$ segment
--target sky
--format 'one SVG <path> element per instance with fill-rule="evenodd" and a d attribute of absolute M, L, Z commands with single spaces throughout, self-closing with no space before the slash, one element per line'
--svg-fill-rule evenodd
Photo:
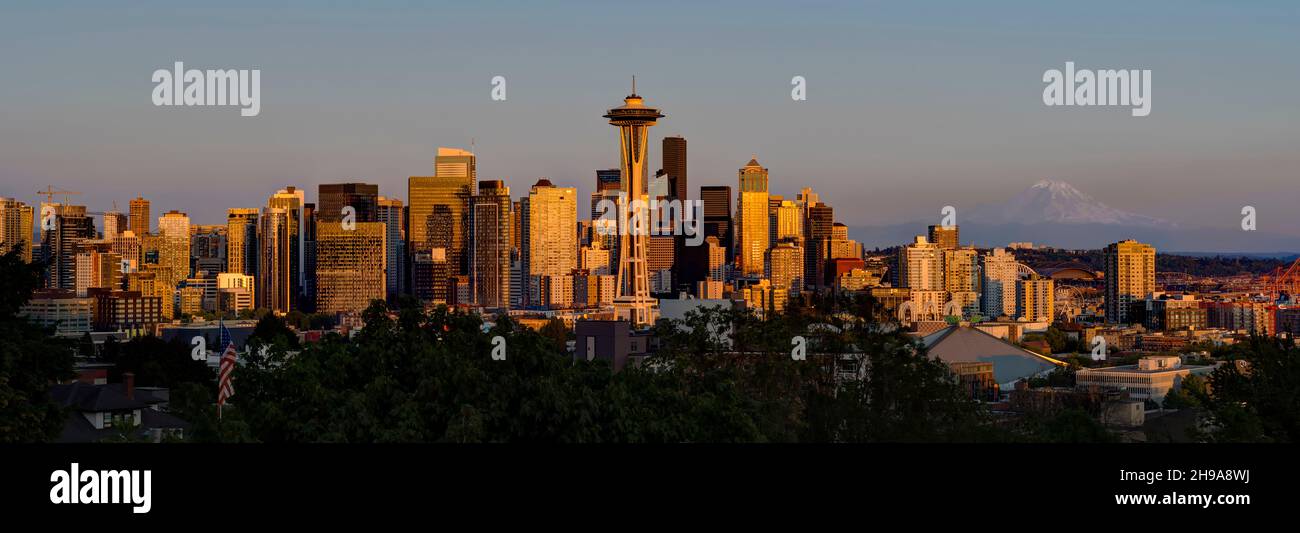
<path fill-rule="evenodd" d="M 187 212 L 197 224 L 223 223 L 226 207 L 260 207 L 278 187 L 299 185 L 314 199 L 316 184 L 352 181 L 378 183 L 382 195 L 405 199 L 407 176 L 432 174 L 437 146 L 475 148 L 480 179 L 503 179 L 517 198 L 542 176 L 585 197 L 593 188 L 594 170 L 618 165 L 616 132 L 600 115 L 620 104 L 636 74 L 639 93 L 666 115 L 652 131 L 651 159 L 658 165 L 660 137 L 681 134 L 689 140 L 689 186 L 737 184 L 737 170 L 753 156 L 770 169 L 772 193 L 790 195 L 810 185 L 834 208 L 838 221 L 854 226 L 937 219 L 941 207 L 996 203 L 1045 178 L 1064 181 L 1114 207 L 1184 224 L 1235 227 L 1243 205 L 1256 206 L 1261 230 L 1300 236 L 1300 99 L 1300 2 L 1119 1 L 713 2 L 240 2 L 6 2 L 0 5 L 0 195 L 37 203 L 46 185 L 83 192 L 72 201 L 103 211 L 143 193 L 157 215 L 171 208 Z M 1067 60 L 1086 68 L 1150 68 L 1154 92 L 1150 117 L 1132 118 L 1127 109 L 1046 107 L 1042 101 L 1044 70 L 1063 69 Z M 150 74 L 177 61 L 195 68 L 260 68 L 261 115 L 242 118 L 235 108 L 154 107 Z M 807 101 L 791 100 L 791 77 L 807 79 Z M 507 100 L 491 100 L 492 77 L 505 76 Z"/>

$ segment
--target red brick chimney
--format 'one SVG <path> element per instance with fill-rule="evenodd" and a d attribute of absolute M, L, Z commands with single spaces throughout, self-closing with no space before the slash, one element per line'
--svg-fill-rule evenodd
<path fill-rule="evenodd" d="M 134 384 L 135 377 L 133 372 L 127 372 L 123 374 L 125 396 L 128 399 L 134 399 Z"/>

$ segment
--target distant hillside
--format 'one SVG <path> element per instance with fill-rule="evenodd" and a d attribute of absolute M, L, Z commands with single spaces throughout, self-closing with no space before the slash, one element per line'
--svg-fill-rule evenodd
<path fill-rule="evenodd" d="M 1190 255 L 1156 252 L 1156 267 L 1158 272 L 1180 272 L 1198 276 L 1225 276 L 1241 274 L 1262 274 L 1271 272 L 1277 268 L 1290 266 L 1298 258 L 1292 255 L 1284 258 L 1244 255 L 1210 255 L 1206 254 Z M 1033 249 L 1029 250 L 1010 250 L 1020 262 L 1036 269 L 1068 263 L 1082 264 L 1095 271 L 1102 271 L 1104 267 L 1102 250 Z M 897 255 L 899 246 L 869 250 L 867 255 Z"/>
<path fill-rule="evenodd" d="M 1289 266 L 1291 262 L 1275 258 L 1240 256 L 1191 256 L 1162 253 L 1156 253 L 1156 269 L 1160 272 L 1181 272 L 1198 276 L 1224 276 L 1242 274 L 1260 274 L 1270 272 L 1279 267 Z M 1067 262 L 1074 262 L 1084 264 L 1095 270 L 1104 270 L 1102 250 L 1092 250 L 1075 253 L 1057 250 L 1014 250 L 1013 252 L 1020 261 L 1034 268 L 1044 267 Z"/>

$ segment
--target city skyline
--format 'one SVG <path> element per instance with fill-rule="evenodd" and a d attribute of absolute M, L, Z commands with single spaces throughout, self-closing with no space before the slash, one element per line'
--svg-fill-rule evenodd
<path fill-rule="evenodd" d="M 1286 443 L 1300 442 L 1300 141 L 1300 2 L 956 0 L 415 1 L 233 0 L 214 2 L 53 0 L 0 5 L 0 443 L 11 446 L 14 509 L 97 523 L 210 516 L 222 524 L 303 508 L 302 516 L 481 516 L 476 507 L 409 488 L 434 484 L 492 507 L 499 484 L 553 509 L 591 491 L 645 499 L 644 471 L 688 482 L 685 494 L 797 494 L 777 506 L 798 517 L 848 510 L 913 517 L 919 504 L 973 522 L 1016 511 L 1149 517 L 1252 516 L 1286 507 Z M 521 456 L 520 445 L 577 450 L 574 459 Z M 865 479 L 844 506 L 822 484 Z M 730 459 L 746 443 L 773 459 Z M 701 463 L 661 452 L 673 444 Z"/>

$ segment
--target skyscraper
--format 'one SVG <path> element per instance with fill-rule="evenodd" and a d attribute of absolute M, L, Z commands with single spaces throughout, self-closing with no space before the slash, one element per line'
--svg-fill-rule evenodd
<path fill-rule="evenodd" d="M 991 319 L 1004 315 L 1013 317 L 1016 313 L 1016 285 L 1019 277 L 1018 264 L 1015 257 L 1001 248 L 997 248 L 982 257 L 981 271 L 982 275 L 982 296 L 981 301 L 983 314 Z"/>
<path fill-rule="evenodd" d="M 32 253 L 34 211 L 31 206 L 15 199 L 5 198 L 0 198 L 0 253 L 6 253 L 15 246 L 20 246 L 20 255 L 24 261 L 29 263 L 33 260 Z"/>
<path fill-rule="evenodd" d="M 1051 322 L 1054 317 L 1054 280 L 1034 274 L 1017 282 L 1017 317 L 1034 322 Z"/>
<path fill-rule="evenodd" d="M 1107 246 L 1104 251 L 1105 309 L 1106 321 L 1113 323 L 1130 323 L 1130 308 L 1133 302 L 1143 300 L 1155 290 L 1155 248 L 1150 245 L 1131 240 L 1123 240 Z"/>
<path fill-rule="evenodd" d="M 144 239 L 150 232 L 151 223 L 150 212 L 150 202 L 142 197 L 138 197 L 130 201 L 129 206 L 129 228 L 139 238 Z"/>
<path fill-rule="evenodd" d="M 664 116 L 658 109 L 645 106 L 642 97 L 636 94 L 634 81 L 632 94 L 625 98 L 624 105 L 610 110 L 603 116 L 619 129 L 621 170 L 621 188 L 624 195 L 624 202 L 631 206 L 641 206 L 646 202 L 647 170 L 646 160 L 648 129 Z M 618 295 L 615 300 L 616 315 L 621 319 L 629 320 L 634 327 L 654 323 L 657 318 L 657 301 L 650 297 L 647 257 L 648 236 L 636 231 L 624 231 L 620 237 L 618 279 Z M 636 212 L 629 216 L 642 216 Z"/>
<path fill-rule="evenodd" d="M 610 190 L 617 191 L 621 190 L 621 170 L 617 168 L 601 169 L 596 170 L 596 192 Z"/>
<path fill-rule="evenodd" d="M 915 291 L 944 291 L 944 251 L 935 243 L 929 242 L 925 236 L 918 235 L 913 243 L 901 248 L 898 264 L 900 285 Z"/>
<path fill-rule="evenodd" d="M 225 272 L 256 276 L 258 263 L 257 254 L 258 215 L 259 211 L 255 208 L 229 208 L 227 212 L 227 234 L 226 238 L 227 250 L 226 256 L 227 262 Z"/>
<path fill-rule="evenodd" d="M 316 281 L 315 308 L 318 313 L 354 313 L 364 311 L 373 300 L 383 300 L 387 297 L 385 268 L 386 258 L 386 232 L 384 224 L 377 222 L 359 222 L 351 229 L 338 223 L 318 220 L 316 224 L 315 239 L 317 253 L 315 277 Z"/>
<path fill-rule="evenodd" d="M 704 226 L 705 237 L 712 236 L 717 237 L 720 245 L 730 255 L 733 246 L 732 199 L 731 186 L 701 186 L 700 191 L 700 198 L 703 204 Z"/>
<path fill-rule="evenodd" d="M 410 177 L 408 184 L 408 248 L 412 254 L 429 252 L 434 248 L 444 248 L 453 275 L 469 273 L 465 262 L 468 202 L 474 188 L 476 177 L 476 157 L 470 152 L 458 149 L 439 147 L 435 162 L 435 177 Z"/>
<path fill-rule="evenodd" d="M 291 280 L 291 248 L 289 228 L 289 212 L 283 208 L 265 207 L 258 219 L 257 248 L 258 272 L 256 278 L 257 285 L 256 292 L 257 307 L 279 312 L 286 313 L 295 308 L 295 293 L 291 292 L 293 286 Z"/>
<path fill-rule="evenodd" d="M 945 290 L 952 292 L 963 292 L 976 290 L 979 282 L 978 275 L 978 251 L 972 247 L 952 249 L 944 249 L 944 278 Z M 943 248 L 942 244 L 936 243 L 939 247 Z"/>
<path fill-rule="evenodd" d="M 676 219 L 681 216 L 680 211 L 665 209 L 674 198 L 676 193 L 666 172 L 662 170 L 650 181 L 648 197 L 652 200 L 658 202 L 652 209 L 652 218 L 659 219 L 648 221 L 653 225 L 651 233 L 648 237 L 647 254 L 647 268 L 652 280 L 652 292 L 670 292 L 672 277 L 676 270 L 676 254 L 678 250 L 677 242 L 679 238 L 672 229 Z"/>
<path fill-rule="evenodd" d="M 158 221 L 159 237 L 159 266 L 163 268 L 162 273 L 166 276 L 171 276 L 159 280 L 166 290 L 174 290 L 179 282 L 186 279 L 190 276 L 190 259 L 191 255 L 190 238 L 190 219 L 186 214 L 173 210 L 164 214 Z M 163 305 L 167 306 L 170 302 L 163 293 L 159 294 L 164 296 Z"/>
<path fill-rule="evenodd" d="M 304 191 L 290 185 L 284 189 L 280 190 L 269 198 L 268 207 L 281 209 L 285 210 L 286 224 L 285 229 L 288 248 L 288 261 L 289 291 L 288 296 L 293 303 L 293 307 L 297 308 L 304 293 L 305 254 L 304 237 L 304 220 L 305 196 Z"/>
<path fill-rule="evenodd" d="M 777 310 L 784 309 L 784 301 L 790 296 L 796 296 L 803 290 L 804 284 L 803 278 L 804 258 L 803 250 L 794 242 L 788 241 L 783 241 L 770 248 L 768 254 L 768 267 L 766 275 L 771 281 L 774 292 L 774 302 Z"/>
<path fill-rule="evenodd" d="M 621 170 L 615 169 L 596 169 L 596 188 L 591 195 L 592 240 L 600 243 L 602 247 L 611 250 L 611 265 L 617 265 L 619 246 L 617 211 L 621 196 Z M 603 217 L 599 207 L 603 200 L 610 208 L 610 212 Z"/>
<path fill-rule="evenodd" d="M 687 171 L 687 140 L 681 136 L 669 136 L 662 139 L 662 167 L 667 177 L 670 197 L 683 201 L 689 198 Z"/>
<path fill-rule="evenodd" d="M 200 270 L 206 272 L 214 279 L 215 274 L 225 271 L 228 264 L 227 252 L 228 248 L 228 227 L 224 225 L 197 225 L 191 226 L 190 246 L 191 250 L 190 264 L 193 275 L 196 279 L 205 277 L 199 275 Z M 205 298 L 212 298 L 211 293 L 205 293 Z"/>
<path fill-rule="evenodd" d="M 772 239 L 773 244 L 783 241 L 793 241 L 800 245 L 804 239 L 803 225 L 804 221 L 804 208 L 794 201 L 782 199 L 771 207 Z"/>
<path fill-rule="evenodd" d="M 406 270 L 405 250 L 406 230 L 404 220 L 404 210 L 402 200 L 387 198 L 380 196 L 377 200 L 377 221 L 385 225 L 385 234 L 386 278 L 387 296 L 390 301 L 395 301 L 399 295 L 406 292 L 405 274 Z"/>
<path fill-rule="evenodd" d="M 820 291 L 826 284 L 826 268 L 827 260 L 830 256 L 831 239 L 834 232 L 834 215 L 833 208 L 820 202 L 810 205 L 805 205 L 807 216 L 804 226 L 805 237 L 804 241 L 805 251 L 805 272 L 806 284 L 811 285 Z"/>
<path fill-rule="evenodd" d="M 43 204 L 42 212 L 49 211 L 53 228 L 42 231 L 42 258 L 46 263 L 46 287 L 73 290 L 76 286 L 76 257 L 85 241 L 94 238 L 95 232 L 92 220 L 88 217 L 85 206 L 79 206 L 56 204 Z"/>
<path fill-rule="evenodd" d="M 299 309 L 306 313 L 315 312 L 317 286 L 316 269 L 317 254 L 316 243 L 316 216 L 317 212 L 315 203 L 304 203 L 302 211 L 302 220 L 300 226 L 302 232 L 301 241 L 301 262 L 302 268 L 301 275 L 302 283 L 297 295 Z"/>
<path fill-rule="evenodd" d="M 769 231 L 768 171 L 754 159 L 752 160 L 738 171 L 739 191 L 737 222 L 738 237 L 737 252 L 737 266 L 741 276 L 752 277 L 760 277 L 764 275 L 764 262 L 770 236 Z"/>
<path fill-rule="evenodd" d="M 557 188 L 548 180 L 543 178 L 530 188 L 529 195 L 521 201 L 521 237 L 525 240 L 521 244 L 521 256 L 524 272 L 522 280 L 523 290 L 529 291 L 524 301 L 533 304 L 532 297 L 538 278 L 568 276 L 578 267 L 577 252 L 577 236 L 574 230 L 577 220 L 576 202 L 577 198 L 576 187 Z"/>
<path fill-rule="evenodd" d="M 510 264 L 511 236 L 510 211 L 512 204 L 509 188 L 500 180 L 484 180 L 479 182 L 478 193 L 469 200 L 469 242 L 470 288 L 475 304 L 487 308 L 508 309 L 510 302 Z"/>
<path fill-rule="evenodd" d="M 114 210 L 105 212 L 103 216 L 104 224 L 103 239 L 111 241 L 129 228 L 127 216 Z"/>
<path fill-rule="evenodd" d="M 142 244 L 140 239 L 130 230 L 125 230 L 117 235 L 111 244 L 111 251 L 119 256 L 123 262 L 123 274 L 139 271 L 143 262 L 142 253 Z"/>
<path fill-rule="evenodd" d="M 362 183 L 341 183 L 339 184 L 322 184 L 318 186 L 318 198 L 316 216 L 317 221 L 336 222 L 343 220 L 343 209 L 349 206 L 355 211 L 355 222 L 377 222 L 378 185 Z"/>
<path fill-rule="evenodd" d="M 977 250 L 972 247 L 944 250 L 944 280 L 945 290 L 949 293 L 951 301 L 959 302 L 962 308 L 964 316 L 968 317 L 978 313 L 979 267 Z"/>
<path fill-rule="evenodd" d="M 462 149 L 439 147 L 435 159 L 435 175 L 444 178 L 458 178 L 469 179 L 471 183 L 477 179 L 476 166 L 476 156 L 471 152 Z"/>

